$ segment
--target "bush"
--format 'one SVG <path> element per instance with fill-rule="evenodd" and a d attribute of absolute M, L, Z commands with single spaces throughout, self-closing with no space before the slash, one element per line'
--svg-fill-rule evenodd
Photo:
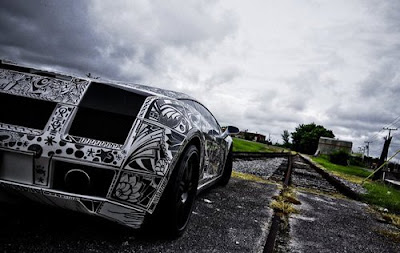
<path fill-rule="evenodd" d="M 350 157 L 349 153 L 343 150 L 339 150 L 329 155 L 329 161 L 335 164 L 347 166 L 348 165 L 348 161 Z"/>
<path fill-rule="evenodd" d="M 365 167 L 365 163 L 363 162 L 361 157 L 350 156 L 349 159 L 350 165 L 358 166 L 361 167 Z"/>

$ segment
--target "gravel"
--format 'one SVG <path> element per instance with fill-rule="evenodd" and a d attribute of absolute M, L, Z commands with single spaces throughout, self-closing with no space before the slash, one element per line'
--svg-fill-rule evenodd
<path fill-rule="evenodd" d="M 267 179 L 270 178 L 273 173 L 280 167 L 282 163 L 286 162 L 287 158 L 285 157 L 280 157 L 276 158 L 272 158 L 256 159 L 248 160 L 236 159 L 233 163 L 233 170 L 236 171 L 244 173 L 252 174 L 258 176 L 263 177 Z"/>
<path fill-rule="evenodd" d="M 303 162 L 303 160 L 297 156 L 293 158 L 292 169 L 292 185 L 295 186 L 324 192 L 329 193 L 338 193 L 335 187 L 327 181 L 313 168 L 308 164 Z"/>
<path fill-rule="evenodd" d="M 353 192 L 357 195 L 362 195 L 367 193 L 367 190 L 360 185 L 355 183 L 350 182 L 344 179 L 334 175 L 330 172 L 328 171 L 320 165 L 311 160 L 308 156 L 302 155 L 301 157 L 306 160 L 314 166 L 321 170 L 330 177 L 333 178 L 349 190 Z"/>

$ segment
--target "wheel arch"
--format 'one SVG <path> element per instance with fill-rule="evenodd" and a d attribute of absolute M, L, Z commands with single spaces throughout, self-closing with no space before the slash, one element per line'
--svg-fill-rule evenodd
<path fill-rule="evenodd" d="M 188 139 L 187 137 L 187 143 L 184 145 L 183 146 L 181 152 L 182 152 L 189 147 L 191 146 L 189 145 L 194 145 L 197 149 L 199 152 L 199 174 L 201 173 L 204 163 L 205 154 L 204 147 L 204 141 L 202 140 L 202 136 L 200 132 L 195 132 L 197 133 L 193 133 Z"/>

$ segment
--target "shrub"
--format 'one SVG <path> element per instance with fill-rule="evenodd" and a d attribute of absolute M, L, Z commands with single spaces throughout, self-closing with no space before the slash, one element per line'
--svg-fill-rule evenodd
<path fill-rule="evenodd" d="M 346 166 L 348 165 L 348 161 L 350 157 L 349 153 L 343 150 L 338 150 L 340 151 L 333 152 L 333 153 L 329 155 L 329 158 L 330 162 L 337 164 Z"/>
<path fill-rule="evenodd" d="M 358 166 L 360 167 L 364 167 L 365 165 L 365 163 L 363 162 L 361 157 L 350 156 L 349 159 L 350 165 Z"/>

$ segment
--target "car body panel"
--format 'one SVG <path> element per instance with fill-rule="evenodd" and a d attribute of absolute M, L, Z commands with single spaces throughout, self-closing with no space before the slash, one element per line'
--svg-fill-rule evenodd
<path fill-rule="evenodd" d="M 220 130 L 206 132 L 210 127 L 210 121 L 186 101 L 197 101 L 184 94 L 141 85 L 129 85 L 110 82 L 100 84 L 144 96 L 144 101 L 136 115 L 129 115 L 133 121 L 123 143 L 117 143 L 69 134 L 72 125 L 83 105 L 82 101 L 92 85 L 100 85 L 98 81 L 53 74 L 49 76 L 49 72 L 42 72 L 27 68 L 19 68 L 2 64 L 0 71 L 0 93 L 44 101 L 54 103 L 54 109 L 43 129 L 32 128 L 0 122 L 0 185 L 4 188 L 39 202 L 100 216 L 134 228 L 140 227 L 147 213 L 153 213 L 163 193 L 173 169 L 178 162 L 180 155 L 188 144 L 195 140 L 199 144 L 200 160 L 200 174 L 199 189 L 203 189 L 217 181 L 221 174 L 232 140 L 229 136 L 223 139 L 219 138 Z M 95 176 L 90 184 L 92 188 L 97 182 L 98 190 L 83 194 L 69 191 L 59 182 L 66 171 L 76 167 L 80 171 Z M 109 182 L 109 186 L 101 186 L 99 182 Z M 105 124 L 113 124 L 105 119 Z"/>

